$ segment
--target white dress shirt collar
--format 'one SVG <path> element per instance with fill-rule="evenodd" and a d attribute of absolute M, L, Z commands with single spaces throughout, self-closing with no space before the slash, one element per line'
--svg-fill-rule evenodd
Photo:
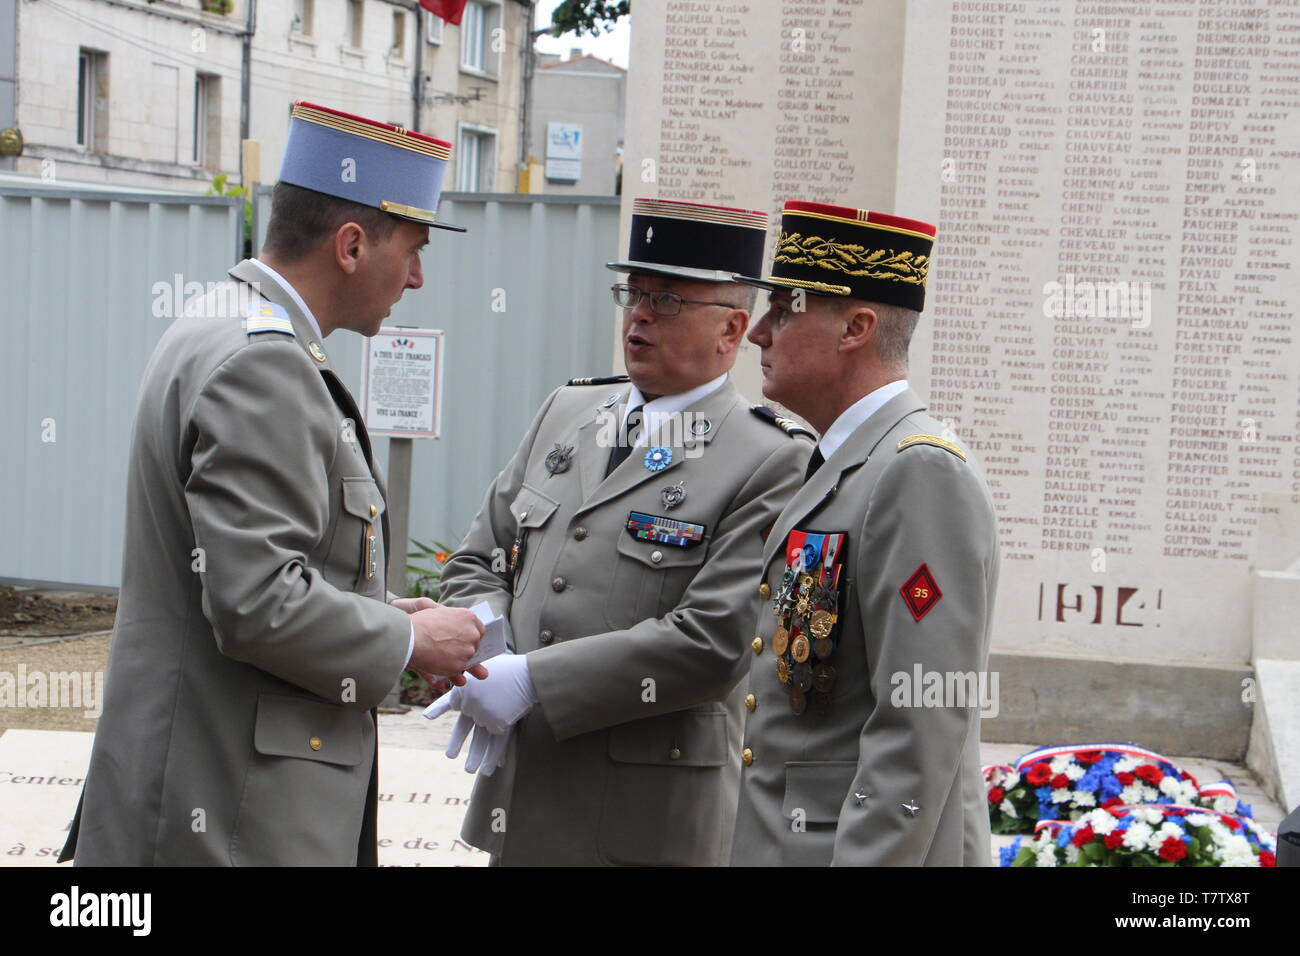
<path fill-rule="evenodd" d="M 905 378 L 884 385 L 869 393 L 843 411 L 820 439 L 818 445 L 825 460 L 829 460 L 855 430 L 891 399 L 908 388 L 908 383 Z"/>
<path fill-rule="evenodd" d="M 301 310 L 310 323 L 318 338 L 324 340 L 319 325 L 312 312 L 300 295 L 285 278 L 263 261 L 255 257 L 251 260 L 275 280 Z"/>
<path fill-rule="evenodd" d="M 724 374 L 691 390 L 673 395 L 659 397 L 648 402 L 636 385 L 632 385 L 622 417 L 622 424 L 626 426 L 627 419 L 632 409 L 643 405 L 642 429 L 633 447 L 649 446 L 649 436 L 653 434 L 669 419 L 720 388 L 727 380 L 729 373 Z"/>

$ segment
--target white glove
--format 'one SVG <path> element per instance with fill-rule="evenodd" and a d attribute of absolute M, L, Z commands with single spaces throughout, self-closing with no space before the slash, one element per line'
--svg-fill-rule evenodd
<path fill-rule="evenodd" d="M 513 725 L 538 702 L 528 672 L 526 657 L 507 652 L 485 662 L 489 669 L 489 678 L 484 681 L 474 680 L 443 695 L 424 712 L 425 718 L 434 719 L 452 710 L 461 714 L 448 742 L 446 757 L 453 759 L 458 757 L 465 740 L 474 731 L 464 767 L 468 773 L 480 772 L 488 777 L 504 763 Z"/>
<path fill-rule="evenodd" d="M 457 700 L 431 714 L 426 711 L 426 716 L 437 716 L 449 709 L 456 709 L 492 734 L 502 734 L 532 709 L 538 700 L 529 674 L 526 655 L 517 655 L 509 651 L 483 662 L 490 676 L 483 680 L 472 680 L 452 691 Z M 443 702 L 439 700 L 430 711 Z"/>
<path fill-rule="evenodd" d="M 465 765 L 466 772 L 471 773 L 480 772 L 485 776 L 490 776 L 504 763 L 510 737 L 513 732 L 513 727 L 500 734 L 491 734 L 482 727 L 477 725 L 467 715 L 461 714 L 447 747 L 446 756 L 454 760 L 459 755 L 460 749 L 466 736 L 472 727 L 473 734 Z"/>
<path fill-rule="evenodd" d="M 458 757 L 465 740 L 473 731 L 464 769 L 469 773 L 481 772 L 485 776 L 491 776 L 504 762 L 512 728 L 501 734 L 492 734 L 477 724 L 467 715 L 462 712 L 452 732 L 445 753 L 450 760 Z M 424 717 L 433 720 L 449 711 L 461 711 L 461 701 L 458 695 L 460 688 L 454 688 L 425 710 Z"/>

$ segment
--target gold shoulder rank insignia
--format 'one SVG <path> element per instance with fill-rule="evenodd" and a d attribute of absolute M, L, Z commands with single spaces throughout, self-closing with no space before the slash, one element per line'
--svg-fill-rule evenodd
<path fill-rule="evenodd" d="M 613 376 L 572 378 L 566 384 L 570 386 L 599 385 L 624 383 L 630 381 L 628 375 L 617 375 Z"/>
<path fill-rule="evenodd" d="M 771 408 L 763 405 L 755 405 L 750 407 L 750 411 L 760 419 L 782 429 L 791 437 L 798 435 L 806 436 L 815 442 L 818 438 L 813 432 L 801 426 L 793 420 L 780 416 Z"/>
<path fill-rule="evenodd" d="M 908 437 L 898 442 L 897 451 L 900 452 L 906 448 L 920 444 L 931 445 L 945 449 L 962 460 L 967 461 L 967 455 L 961 448 L 951 441 L 938 436 L 921 434 Z"/>

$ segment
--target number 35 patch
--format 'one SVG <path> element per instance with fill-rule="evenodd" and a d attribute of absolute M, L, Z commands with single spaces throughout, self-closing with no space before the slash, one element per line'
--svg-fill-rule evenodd
<path fill-rule="evenodd" d="M 942 593 L 927 565 L 923 563 L 900 589 L 900 593 L 915 621 L 920 621 L 942 597 Z"/>

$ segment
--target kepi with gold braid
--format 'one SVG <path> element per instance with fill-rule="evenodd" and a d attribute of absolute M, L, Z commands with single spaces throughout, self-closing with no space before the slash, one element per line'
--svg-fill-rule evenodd
<path fill-rule="evenodd" d="M 452 149 L 452 144 L 390 124 L 379 122 L 300 100 L 292 108 L 289 132 L 279 177 L 280 181 L 385 211 L 395 217 L 431 227 L 462 232 L 466 228 L 437 220 L 437 208 Z"/>
<path fill-rule="evenodd" d="M 773 258 L 772 275 L 760 278 L 755 275 L 738 275 L 737 281 L 770 289 L 803 289 L 814 294 L 848 297 L 909 308 L 919 312 L 923 309 L 925 288 L 936 231 L 934 226 L 917 220 L 849 207 L 799 201 L 786 201 Z"/>

